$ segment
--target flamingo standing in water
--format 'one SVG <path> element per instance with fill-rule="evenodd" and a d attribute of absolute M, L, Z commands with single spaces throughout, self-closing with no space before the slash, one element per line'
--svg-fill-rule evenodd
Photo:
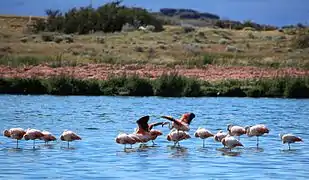
<path fill-rule="evenodd" d="M 144 116 L 137 120 L 136 122 L 138 126 L 138 127 L 135 132 L 140 138 L 142 141 L 142 143 L 145 143 L 149 141 L 150 140 L 152 140 L 153 145 L 155 145 L 154 141 L 158 136 L 162 135 L 162 132 L 158 130 L 154 130 L 153 127 L 160 125 L 164 126 L 162 125 L 166 124 L 163 122 L 159 122 L 148 124 L 149 118 L 150 120 L 150 116 L 146 115 L 148 116 Z"/>
<path fill-rule="evenodd" d="M 141 142 L 141 140 L 136 134 L 132 134 L 120 133 L 116 138 L 116 140 L 115 138 L 116 143 L 120 144 L 124 144 L 124 150 L 128 149 L 126 148 L 126 144 L 130 144 L 132 149 L 132 144 L 134 144 L 138 142 Z"/>
<path fill-rule="evenodd" d="M 68 145 L 68 149 L 69 147 L 69 142 L 77 140 L 82 140 L 82 138 L 74 132 L 69 130 L 66 130 L 61 134 L 60 139 L 60 140 L 65 141 L 67 141 Z"/>
<path fill-rule="evenodd" d="M 189 131 L 190 129 L 189 124 L 190 126 L 191 121 L 195 118 L 195 114 L 193 113 L 186 113 L 185 115 L 184 113 L 180 119 L 174 119 L 173 117 L 169 116 L 161 116 L 161 117 L 166 119 L 172 121 L 172 127 L 169 122 L 168 125 L 169 123 L 169 129 L 173 129 L 174 128 L 178 130 L 178 131 L 182 130 L 180 131 Z"/>
<path fill-rule="evenodd" d="M 214 135 L 208 130 L 204 128 L 198 128 L 196 132 L 194 134 L 195 137 L 203 139 L 203 147 L 205 147 L 205 139 L 210 138 L 208 137 L 213 137 Z"/>
<path fill-rule="evenodd" d="M 251 126 L 247 126 L 245 127 L 246 133 L 248 137 L 256 136 L 257 138 L 257 149 L 259 145 L 259 136 L 261 136 L 265 134 L 265 133 L 269 133 L 269 130 L 265 125 L 261 124 L 256 124 L 258 125 Z"/>
<path fill-rule="evenodd" d="M 174 129 L 167 135 L 167 139 L 168 141 L 172 141 L 174 142 L 174 146 L 176 146 L 177 142 L 179 147 L 180 146 L 179 143 L 179 141 L 184 140 L 191 138 L 191 136 L 185 131 L 179 131 L 175 129 Z"/>
<path fill-rule="evenodd" d="M 24 129 L 20 128 L 10 128 L 12 129 L 7 129 L 3 131 L 3 135 L 6 137 L 13 139 L 16 139 L 16 148 L 18 148 L 18 141 L 21 140 L 26 132 Z"/>
<path fill-rule="evenodd" d="M 49 141 L 55 141 L 56 139 L 56 137 L 51 133 L 47 131 L 42 131 L 43 136 L 39 139 L 42 140 L 44 140 L 46 145 L 47 144 L 48 144 Z"/>
<path fill-rule="evenodd" d="M 238 136 L 238 140 L 240 140 L 240 136 L 246 134 L 246 131 L 244 127 L 233 125 L 229 124 L 227 127 L 227 130 L 231 136 Z"/>
<path fill-rule="evenodd" d="M 230 135 L 228 135 L 222 139 L 221 142 L 224 146 L 229 148 L 230 150 L 230 151 L 234 148 L 238 146 L 243 146 L 241 142 L 232 136 Z"/>
<path fill-rule="evenodd" d="M 34 129 L 30 129 L 28 128 L 26 132 L 23 137 L 24 137 L 24 138 L 26 141 L 31 140 L 33 140 L 33 150 L 35 147 L 35 140 L 37 139 L 41 139 L 44 135 L 40 130 Z"/>
<path fill-rule="evenodd" d="M 290 144 L 292 143 L 299 142 L 303 142 L 303 140 L 299 137 L 296 136 L 292 134 L 285 134 L 283 135 L 279 134 L 279 136 L 283 144 L 287 143 L 290 151 Z"/>
<path fill-rule="evenodd" d="M 193 113 L 186 113 L 182 115 L 180 119 L 176 119 L 170 116 L 161 116 L 161 118 L 164 118 L 168 120 L 172 121 L 172 126 L 171 124 L 166 122 L 162 126 L 166 124 L 169 124 L 169 128 L 170 130 L 175 129 L 177 130 L 177 133 L 179 133 L 179 131 L 188 131 L 190 130 L 190 126 L 189 128 L 191 121 L 195 118 L 195 114 Z M 175 142 L 178 143 L 179 146 L 179 142 Z M 179 135 L 178 135 L 179 137 L 181 136 Z"/>
<path fill-rule="evenodd" d="M 223 138 L 224 138 L 229 134 L 225 132 L 224 132 L 221 130 L 217 132 L 214 136 L 214 140 L 218 142 L 221 142 Z"/>

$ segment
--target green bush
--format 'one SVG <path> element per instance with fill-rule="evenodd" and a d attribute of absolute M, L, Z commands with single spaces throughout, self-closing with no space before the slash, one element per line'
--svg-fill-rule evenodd
<path fill-rule="evenodd" d="M 116 2 L 107 3 L 95 9 L 91 7 L 72 8 L 67 12 L 63 14 L 58 10 L 46 10 L 47 17 L 47 21 L 37 21 L 35 27 L 37 32 L 42 31 L 59 32 L 63 32 L 68 34 L 72 33 L 85 34 L 96 31 L 111 32 L 121 31 L 125 24 L 132 24 L 136 28 L 140 26 L 152 25 L 155 27 L 154 31 L 162 31 L 163 29 L 162 22 L 154 17 L 153 15 L 144 9 L 140 8 L 131 8 L 121 5 L 121 1 L 114 1 Z"/>
<path fill-rule="evenodd" d="M 302 49 L 309 48 L 309 33 L 304 34 L 296 35 L 292 42 L 292 46 L 293 48 Z"/>
<path fill-rule="evenodd" d="M 309 78 L 307 77 L 298 78 L 294 77 L 286 77 L 270 79 L 247 80 L 243 81 L 237 80 L 227 80 L 215 83 L 214 82 L 210 83 L 180 76 L 176 73 L 164 74 L 160 77 L 154 80 L 140 78 L 136 75 L 132 76 L 112 76 L 103 81 L 99 80 L 83 80 L 64 75 L 45 79 L 33 78 L 0 78 L 0 93 L 17 94 L 42 94 L 65 95 L 105 95 L 112 96 L 116 95 L 129 96 L 148 96 L 177 97 L 190 97 L 209 96 L 214 97 L 218 96 L 231 97 L 275 97 L 298 98 L 309 98 Z"/>

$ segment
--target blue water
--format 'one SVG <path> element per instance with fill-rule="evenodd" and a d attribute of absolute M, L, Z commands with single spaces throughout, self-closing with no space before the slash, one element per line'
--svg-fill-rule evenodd
<path fill-rule="evenodd" d="M 223 98 L 158 98 L 154 97 L 144 98 L 122 97 L 94 97 L 72 96 L 68 97 L 46 96 L 27 96 L 1 95 L 0 100 L 0 123 L 1 131 L 12 127 L 33 128 L 52 131 L 58 138 L 64 129 L 69 129 L 78 133 L 83 139 L 70 144 L 71 148 L 67 150 L 65 142 L 53 142 L 51 146 L 44 146 L 44 142 L 36 142 L 36 149 L 32 150 L 32 142 L 22 140 L 19 145 L 21 150 L 15 150 L 15 141 L 0 135 L 0 179 L 66 179 L 70 178 L 77 179 L 168 179 L 172 178 L 187 179 L 307 179 L 309 175 L 309 149 L 307 145 L 309 137 L 308 125 L 309 119 L 309 100 L 277 99 Z M 151 116 L 150 122 L 159 121 L 158 115 L 171 115 L 179 117 L 183 112 L 195 112 L 196 116 L 192 123 L 190 133 L 193 138 L 180 142 L 181 148 L 173 148 L 171 143 L 166 140 L 166 136 L 169 131 L 166 127 L 155 127 L 163 131 L 164 135 L 155 140 L 158 146 L 140 149 L 134 144 L 134 150 L 123 152 L 123 146 L 115 143 L 114 139 L 120 131 L 131 133 L 136 126 L 135 122 L 139 117 L 147 114 Z M 214 132 L 225 128 L 228 123 L 232 123 L 245 126 L 260 123 L 266 124 L 270 129 L 270 134 L 260 138 L 260 150 L 255 148 L 255 138 L 241 137 L 241 141 L 245 147 L 236 149 L 231 153 L 227 153 L 221 150 L 222 145 L 211 139 L 206 140 L 206 147 L 202 149 L 202 141 L 193 136 L 194 131 L 199 127 L 204 127 Z M 304 143 L 292 144 L 292 150 L 287 152 L 287 146 L 280 143 L 278 133 L 293 133 L 303 138 Z"/>

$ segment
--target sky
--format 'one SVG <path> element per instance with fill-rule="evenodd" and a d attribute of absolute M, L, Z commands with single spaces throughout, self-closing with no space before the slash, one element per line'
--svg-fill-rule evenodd
<path fill-rule="evenodd" d="M 203 12 L 207 12 L 216 14 L 225 19 L 244 21 L 242 20 L 251 20 L 258 23 L 280 26 L 291 24 L 295 24 L 300 22 L 309 25 L 309 0 L 124 0 L 123 3 L 132 7 L 132 5 L 142 7 L 154 11 L 159 11 L 160 8 L 185 8 L 197 10 Z M 73 7 L 85 6 L 90 4 L 91 0 L 0 0 L 0 14 L 31 15 L 35 16 L 38 15 L 45 15 L 44 11 L 47 9 L 58 9 L 65 11 Z M 94 8 L 98 6 L 111 1 L 112 0 L 92 0 Z"/>

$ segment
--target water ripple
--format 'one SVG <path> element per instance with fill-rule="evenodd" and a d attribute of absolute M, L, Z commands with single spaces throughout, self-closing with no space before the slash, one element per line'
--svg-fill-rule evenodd
<path fill-rule="evenodd" d="M 256 98 L 170 98 L 148 97 L 139 98 L 129 97 L 38 96 L 0 95 L 0 123 L 2 130 L 13 127 L 34 128 L 50 131 L 58 137 L 66 129 L 71 129 L 81 135 L 84 140 L 70 143 L 69 150 L 66 143 L 58 140 L 47 145 L 42 142 L 36 141 L 36 149 L 32 149 L 32 141 L 20 141 L 19 145 L 20 149 L 15 149 L 16 141 L 0 136 L 0 157 L 3 163 L 0 164 L 0 179 L 40 179 L 44 178 L 55 179 L 122 179 L 126 178 L 135 179 L 165 179 L 169 178 L 188 179 L 292 179 L 305 179 L 309 178 L 309 172 L 305 169 L 309 164 L 309 150 L 306 142 L 309 137 L 309 133 L 306 129 L 309 119 L 309 100 L 300 100 Z M 140 148 L 135 144 L 132 150 L 123 151 L 123 146 L 116 144 L 114 140 L 119 132 L 132 132 L 136 125 L 137 118 L 146 114 L 151 116 L 150 122 L 161 121 L 160 115 L 171 115 L 179 118 L 183 112 L 195 112 L 196 117 L 192 123 L 190 133 L 192 139 L 181 142 L 181 147 L 173 147 L 171 143 L 166 140 L 167 128 L 157 127 L 165 134 L 156 140 L 157 146 Z M 226 125 L 231 123 L 244 126 L 259 123 L 265 123 L 271 130 L 269 134 L 260 138 L 260 149 L 256 148 L 256 138 L 240 137 L 244 147 L 235 149 L 231 152 L 222 149 L 222 145 L 209 138 L 205 141 L 206 147 L 202 148 L 202 140 L 194 138 L 193 133 L 199 127 L 204 127 L 214 132 L 221 129 L 226 131 Z M 278 134 L 291 132 L 304 138 L 305 143 L 291 144 L 292 150 L 287 152 L 287 145 L 281 143 Z"/>

